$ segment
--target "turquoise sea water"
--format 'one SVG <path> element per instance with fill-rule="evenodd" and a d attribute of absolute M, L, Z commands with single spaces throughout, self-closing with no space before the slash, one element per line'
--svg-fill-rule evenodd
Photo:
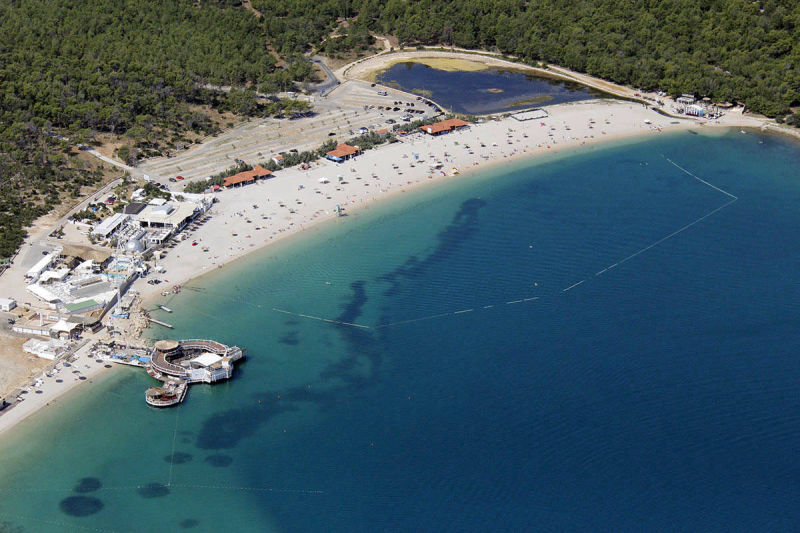
<path fill-rule="evenodd" d="M 396 63 L 378 76 L 378 82 L 416 93 L 423 88 L 433 101 L 456 113 L 477 114 L 499 113 L 589 99 L 607 95 L 577 83 L 537 76 L 518 70 L 491 67 L 480 71 L 446 71 L 415 62 Z"/>
<path fill-rule="evenodd" d="M 13 531 L 443 531 L 794 531 L 800 522 L 797 452 L 800 447 L 800 369 L 798 319 L 800 240 L 800 146 L 780 137 L 733 133 L 718 137 L 683 134 L 574 152 L 453 180 L 360 212 L 199 279 L 169 304 L 176 329 L 160 335 L 213 338 L 247 347 L 248 357 L 229 383 L 191 388 L 187 401 L 178 409 L 156 410 L 146 407 L 142 394 L 151 381 L 142 371 L 126 368 L 4 440 L 0 476 L 0 522 Z M 364 326 L 341 325 L 279 312 L 275 309 Z"/>

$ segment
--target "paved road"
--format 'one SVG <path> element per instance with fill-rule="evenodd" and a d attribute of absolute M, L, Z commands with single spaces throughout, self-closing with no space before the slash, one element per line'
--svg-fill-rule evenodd
<path fill-rule="evenodd" d="M 108 157 L 101 154 L 93 149 L 88 149 L 84 151 L 105 162 L 122 169 L 134 175 L 142 173 L 138 170 L 121 162 Z"/>
<path fill-rule="evenodd" d="M 311 60 L 325 72 L 326 76 L 326 80 L 320 83 L 313 85 L 311 89 L 322 94 L 326 94 L 335 87 L 340 84 L 340 82 L 335 75 L 325 63 L 320 56 L 312 56 Z"/>

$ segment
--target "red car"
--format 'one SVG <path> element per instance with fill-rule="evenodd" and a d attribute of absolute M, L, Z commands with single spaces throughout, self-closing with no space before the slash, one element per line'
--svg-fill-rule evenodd
<path fill-rule="evenodd" d="M 193 243 L 192 241 L 192 246 L 197 246 L 198 244 L 195 240 Z"/>
<path fill-rule="evenodd" d="M 179 175 L 180 176 L 176 176 L 176 179 L 179 180 L 184 180 L 184 177 Z"/>

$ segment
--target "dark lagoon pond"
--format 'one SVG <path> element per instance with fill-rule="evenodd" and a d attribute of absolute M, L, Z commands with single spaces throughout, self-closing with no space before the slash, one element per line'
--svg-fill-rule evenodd
<path fill-rule="evenodd" d="M 384 85 L 426 96 L 452 112 L 468 114 L 491 114 L 608 96 L 604 93 L 573 82 L 533 75 L 519 70 L 491 67 L 477 71 L 441 70 L 418 62 L 403 62 L 395 64 L 377 76 L 376 81 Z"/>

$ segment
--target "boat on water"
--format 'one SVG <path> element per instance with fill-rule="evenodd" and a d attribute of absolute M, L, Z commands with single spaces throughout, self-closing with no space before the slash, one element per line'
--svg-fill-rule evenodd
<path fill-rule="evenodd" d="M 172 310 L 169 308 L 163 305 L 158 305 L 158 309 L 159 308 L 164 311 L 170 313 L 172 313 Z"/>

